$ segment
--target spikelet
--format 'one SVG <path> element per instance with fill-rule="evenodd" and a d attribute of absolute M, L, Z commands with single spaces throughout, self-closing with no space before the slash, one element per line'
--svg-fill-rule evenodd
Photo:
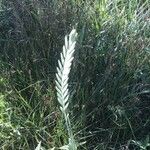
<path fill-rule="evenodd" d="M 65 36 L 65 45 L 63 47 L 63 51 L 60 55 L 60 60 L 58 60 L 58 64 L 56 76 L 56 86 L 58 102 L 59 102 L 61 111 L 64 113 L 68 107 L 69 103 L 69 98 L 68 83 L 69 75 L 71 67 L 72 62 L 74 57 L 73 56 L 75 49 L 76 40 L 77 36 L 77 33 L 75 29 L 73 29 L 69 35 L 70 36 Z"/>

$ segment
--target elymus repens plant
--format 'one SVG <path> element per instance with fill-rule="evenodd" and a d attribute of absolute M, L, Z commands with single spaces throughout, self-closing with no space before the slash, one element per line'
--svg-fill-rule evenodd
<path fill-rule="evenodd" d="M 69 143 L 69 144 L 65 146 L 62 147 L 62 149 L 74 150 L 78 149 L 77 148 L 73 134 L 69 117 L 68 109 L 69 103 L 69 97 L 68 83 L 69 75 L 71 67 L 72 62 L 74 58 L 73 56 L 75 49 L 76 40 L 77 36 L 77 33 L 75 29 L 73 29 L 69 35 L 70 36 L 65 36 L 65 44 L 63 47 L 63 51 L 60 55 L 60 60 L 58 60 L 58 64 L 56 76 L 56 81 L 57 98 L 60 105 L 60 109 L 64 116 L 65 121 L 68 133 L 69 139 L 68 137 Z"/>

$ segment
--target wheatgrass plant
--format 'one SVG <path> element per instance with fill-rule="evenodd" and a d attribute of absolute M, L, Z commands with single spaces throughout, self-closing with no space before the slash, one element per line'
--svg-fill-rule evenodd
<path fill-rule="evenodd" d="M 63 51 L 60 56 L 61 56 L 60 60 L 58 60 L 58 64 L 56 76 L 56 82 L 57 98 L 60 105 L 60 109 L 64 116 L 64 117 L 66 124 L 67 129 L 69 138 L 69 144 L 66 146 L 61 147 L 64 149 L 74 150 L 78 149 L 77 148 L 73 134 L 69 117 L 68 109 L 67 111 L 69 104 L 69 96 L 68 83 L 69 75 L 71 67 L 72 62 L 74 57 L 73 56 L 75 49 L 76 40 L 77 36 L 77 33 L 75 29 L 73 29 L 69 35 L 70 36 L 65 36 L 65 44 L 63 47 Z"/>

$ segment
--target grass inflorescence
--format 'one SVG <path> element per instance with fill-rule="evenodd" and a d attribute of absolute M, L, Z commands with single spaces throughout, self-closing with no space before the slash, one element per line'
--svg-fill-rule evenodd
<path fill-rule="evenodd" d="M 75 50 L 75 46 L 76 42 L 77 33 L 75 29 L 73 29 L 69 35 L 65 37 L 65 44 L 63 47 L 63 52 L 61 53 L 61 57 L 59 61 L 58 59 L 58 65 L 56 77 L 56 85 L 57 95 L 58 101 L 60 105 L 60 109 L 64 116 L 66 125 L 68 132 L 69 139 L 68 150 L 76 150 L 77 148 L 73 134 L 73 133 L 69 116 L 68 109 L 67 111 L 69 104 L 69 98 L 70 98 L 68 86 L 69 72 L 70 74 L 71 65 L 74 57 L 73 56 Z"/>

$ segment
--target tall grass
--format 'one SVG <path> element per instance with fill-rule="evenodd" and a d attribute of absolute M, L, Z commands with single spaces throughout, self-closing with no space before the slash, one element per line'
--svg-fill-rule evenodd
<path fill-rule="evenodd" d="M 75 57 L 70 74 L 69 85 L 72 100 L 69 104 L 70 109 L 69 114 L 71 122 L 75 122 L 72 128 L 79 142 L 87 141 L 85 145 L 81 146 L 81 149 L 134 149 L 139 148 L 139 143 L 147 140 L 146 149 L 148 144 L 149 130 L 150 123 L 149 119 L 150 77 L 149 28 L 149 0 L 133 0 L 129 1 L 123 0 L 112 1 L 108 0 L 91 0 L 85 1 L 79 0 L 65 1 L 59 0 L 51 1 L 47 0 L 43 1 L 39 0 L 34 1 L 24 0 L 8 1 L 4 0 L 1 2 L 0 21 L 0 67 L 1 105 L 0 118 L 1 116 L 0 137 L 0 146 L 4 149 L 35 149 L 40 140 L 43 148 L 48 149 L 65 145 L 68 141 L 68 135 L 64 127 L 64 120 L 59 112 L 55 87 L 55 78 L 57 63 L 61 49 L 64 43 L 64 37 L 71 29 L 73 25 L 77 28 L 78 34 Z"/>
<path fill-rule="evenodd" d="M 63 52 L 61 53 L 61 57 L 59 61 L 58 60 L 59 67 L 57 68 L 56 81 L 56 87 L 58 100 L 61 106 L 60 105 L 60 109 L 63 114 L 65 119 L 66 125 L 68 132 L 69 139 L 68 150 L 76 150 L 77 148 L 73 134 L 73 133 L 70 120 L 68 111 L 69 99 L 70 98 L 69 94 L 68 85 L 69 73 L 70 71 L 73 58 L 73 54 L 75 50 L 75 47 L 77 34 L 75 29 L 73 29 L 69 35 L 69 38 L 67 35 L 65 38 L 65 44 L 63 47 Z"/>

